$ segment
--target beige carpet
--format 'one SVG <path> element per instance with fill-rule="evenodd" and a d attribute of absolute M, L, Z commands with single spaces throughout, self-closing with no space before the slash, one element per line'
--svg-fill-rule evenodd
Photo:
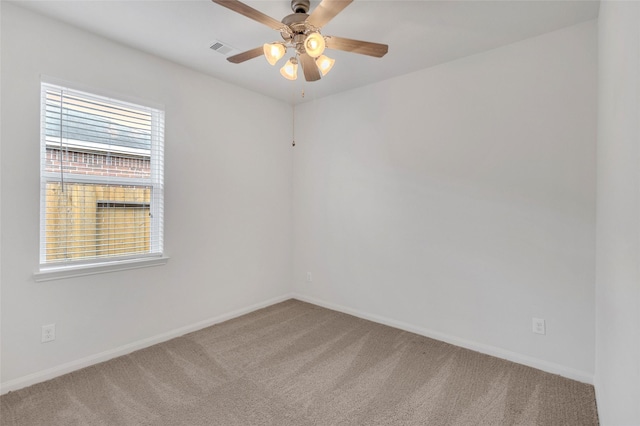
<path fill-rule="evenodd" d="M 2 396 L 0 418 L 3 425 L 386 425 L 598 425 L 593 387 L 554 375 L 295 300 L 290 300 L 143 350 Z"/>

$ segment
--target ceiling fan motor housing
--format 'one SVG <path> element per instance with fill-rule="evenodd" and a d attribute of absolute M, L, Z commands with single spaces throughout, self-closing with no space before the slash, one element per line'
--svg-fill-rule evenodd
<path fill-rule="evenodd" d="M 287 42 L 292 42 L 297 45 L 303 42 L 306 34 L 308 33 L 310 29 L 306 21 L 309 15 L 305 13 L 293 13 L 283 18 L 281 22 L 286 26 L 285 30 L 281 31 L 282 38 Z M 297 1 L 299 0 L 292 0 Z"/>

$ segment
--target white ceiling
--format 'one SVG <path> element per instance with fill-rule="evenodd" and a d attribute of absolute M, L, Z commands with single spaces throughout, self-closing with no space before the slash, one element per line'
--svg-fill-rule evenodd
<path fill-rule="evenodd" d="M 383 59 L 336 51 L 326 52 L 337 61 L 332 71 L 320 81 L 306 83 L 301 74 L 296 82 L 285 80 L 279 73 L 280 62 L 273 68 L 261 56 L 241 64 L 228 63 L 225 56 L 208 48 L 218 39 L 236 49 L 230 55 L 260 46 L 264 43 L 281 39 L 278 32 L 207 0 L 71 1 L 21 1 L 17 4 L 119 42 L 173 61 L 223 80 L 290 103 L 297 103 L 315 99 L 474 54 L 578 23 L 598 18 L 599 1 L 446 1 L 356 0 L 322 29 L 323 35 L 333 35 L 388 44 L 389 52 Z M 246 4 L 278 20 L 291 13 L 290 0 L 245 0 Z M 311 12 L 320 1 L 311 0 Z"/>

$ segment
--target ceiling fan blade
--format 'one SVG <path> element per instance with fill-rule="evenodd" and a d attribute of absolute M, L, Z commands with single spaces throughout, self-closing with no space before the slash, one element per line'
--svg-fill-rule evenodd
<path fill-rule="evenodd" d="M 332 36 L 326 37 L 326 47 L 330 49 L 340 50 L 355 53 L 376 57 L 383 57 L 388 51 L 388 45 L 357 40 Z"/>
<path fill-rule="evenodd" d="M 281 22 L 274 19 L 251 7 L 237 0 L 212 0 L 213 2 L 263 24 L 268 26 L 273 29 L 280 31 L 285 26 Z"/>
<path fill-rule="evenodd" d="M 238 64 L 262 55 L 263 55 L 264 51 L 262 46 L 228 57 L 227 60 L 230 62 Z"/>
<path fill-rule="evenodd" d="M 321 77 L 320 72 L 317 66 L 314 58 L 305 53 L 299 55 L 300 60 L 304 73 L 306 81 L 315 81 L 320 80 Z"/>
<path fill-rule="evenodd" d="M 322 2 L 318 5 L 307 19 L 307 22 L 317 28 L 321 28 L 331 20 L 339 13 L 350 4 L 354 0 L 322 0 Z"/>

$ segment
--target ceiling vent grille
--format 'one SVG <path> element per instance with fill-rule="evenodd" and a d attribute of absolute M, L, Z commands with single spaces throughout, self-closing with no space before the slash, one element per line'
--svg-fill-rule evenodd
<path fill-rule="evenodd" d="M 210 47 L 211 49 L 224 55 L 226 55 L 233 51 L 234 49 L 225 43 L 222 42 L 218 40 L 216 40 Z"/>

